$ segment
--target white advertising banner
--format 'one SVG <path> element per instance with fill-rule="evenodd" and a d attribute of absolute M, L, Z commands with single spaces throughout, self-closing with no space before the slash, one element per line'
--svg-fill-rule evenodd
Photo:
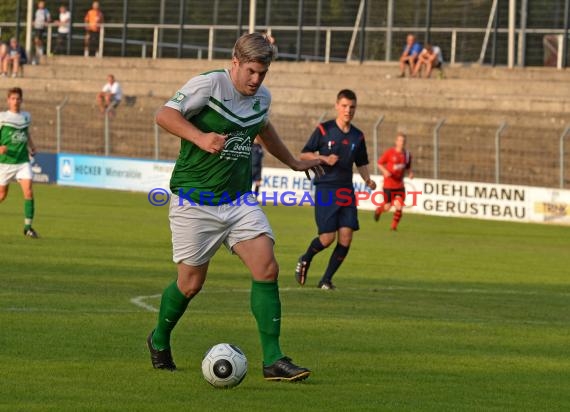
<path fill-rule="evenodd" d="M 137 191 L 148 191 L 157 187 L 168 188 L 170 176 L 175 163 L 169 162 L 95 156 L 60 153 L 58 157 L 58 163 L 57 184 L 66 185 Z"/>
<path fill-rule="evenodd" d="M 485 183 L 438 180 L 417 178 L 405 180 L 406 198 L 406 211 L 431 215 L 525 222 L 540 222 L 570 225 L 570 190 L 554 189 Z M 169 178 L 175 163 L 131 159 L 69 154 L 58 154 L 58 184 L 149 192 L 160 187 L 162 195 L 168 192 Z M 280 204 L 288 206 L 314 206 L 315 202 L 320 201 L 327 203 L 328 199 L 320 199 L 315 196 L 312 181 L 306 178 L 305 173 L 279 168 L 263 168 L 261 192 L 258 198 L 259 204 Z M 363 210 L 373 210 L 384 201 L 381 176 L 372 176 L 378 186 L 374 192 L 368 189 L 358 174 L 354 174 L 353 181 L 357 206 Z M 353 200 L 347 192 L 339 192 L 336 199 L 346 205 Z"/>
<path fill-rule="evenodd" d="M 541 188 L 525 186 L 439 180 L 417 178 L 405 180 L 406 198 L 406 209 L 410 212 L 432 215 L 526 222 L 541 222 L 570 225 L 570 190 Z M 316 201 L 313 184 L 301 173 L 279 168 L 263 168 L 262 192 L 260 202 L 277 202 L 292 205 L 307 206 Z M 358 174 L 355 174 L 353 180 L 358 208 L 365 210 L 373 210 L 383 201 L 382 184 L 383 180 L 382 176 L 372 176 L 379 187 L 373 192 L 368 189 Z"/>

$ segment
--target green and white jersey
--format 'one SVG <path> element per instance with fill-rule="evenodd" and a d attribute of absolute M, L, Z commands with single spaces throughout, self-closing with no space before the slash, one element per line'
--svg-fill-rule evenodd
<path fill-rule="evenodd" d="M 228 70 L 217 70 L 196 76 L 186 83 L 165 105 L 180 111 L 185 118 L 203 132 L 214 132 L 228 136 L 223 151 L 218 154 L 211 154 L 182 138 L 180 152 L 170 182 L 170 190 L 177 195 L 181 190 L 194 201 L 203 203 L 203 199 L 208 198 L 208 203 L 219 204 L 229 203 L 241 195 L 251 190 L 251 144 L 262 127 L 267 123 L 271 98 L 269 91 L 262 85 L 254 96 L 244 96 L 235 89 Z"/>
<path fill-rule="evenodd" d="M 0 155 L 0 163 L 7 164 L 19 164 L 29 162 L 28 146 L 29 128 L 31 121 L 31 115 L 27 112 L 23 112 L 15 113 L 10 111 L 0 112 L 0 146 L 7 146 L 7 152 Z"/>

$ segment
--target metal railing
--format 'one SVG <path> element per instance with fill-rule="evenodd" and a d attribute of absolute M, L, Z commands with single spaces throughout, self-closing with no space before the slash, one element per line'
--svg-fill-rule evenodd
<path fill-rule="evenodd" d="M 565 139 L 570 133 L 570 125 L 567 125 L 560 137 L 559 149 L 560 155 L 560 180 L 559 184 L 561 189 L 564 188 L 565 164 L 564 160 L 566 152 L 565 151 Z"/>
<path fill-rule="evenodd" d="M 178 151 L 178 139 L 162 132 L 153 120 L 157 110 L 150 110 L 143 113 L 137 118 L 131 118 L 138 110 L 126 114 L 120 112 L 128 109 L 120 108 L 115 118 L 107 111 L 99 117 L 93 113 L 68 110 L 64 111 L 71 99 L 66 96 L 56 107 L 56 140 L 53 151 L 99 154 L 106 156 L 113 156 L 147 158 L 157 160 L 174 159 Z M 427 165 L 431 162 L 433 179 L 456 179 L 448 177 L 453 170 L 467 171 L 469 167 L 475 167 L 479 174 L 457 180 L 480 180 L 482 176 L 486 176 L 482 181 L 492 181 L 496 183 L 512 183 L 513 172 L 505 173 L 507 182 L 501 171 L 509 171 L 514 164 L 524 164 L 531 153 L 520 152 L 517 141 L 512 139 L 503 147 L 504 131 L 517 124 L 510 125 L 505 121 L 499 123 L 494 131 L 488 125 L 484 132 L 477 131 L 478 148 L 476 153 L 467 147 L 462 148 L 460 142 L 448 136 L 456 136 L 452 129 L 458 124 L 449 126 L 451 131 L 442 141 L 440 134 L 442 130 L 447 130 L 447 118 L 441 118 L 434 123 L 422 123 L 424 137 L 420 136 L 416 125 L 410 123 L 408 127 L 417 131 L 410 136 L 411 149 L 414 154 L 414 169 L 421 167 L 424 176 L 429 175 L 430 169 Z M 393 137 L 400 130 L 398 124 L 385 115 L 381 115 L 367 123 L 373 137 L 369 160 L 371 169 L 378 175 L 377 159 L 392 143 L 388 143 L 387 136 Z M 550 172 L 538 169 L 537 174 L 552 173 L 551 178 L 545 179 L 552 183 L 542 185 L 565 187 L 566 166 L 565 159 L 567 155 L 566 139 L 570 134 L 570 123 L 558 137 L 559 167 L 552 167 Z M 306 126 L 294 124 L 288 119 L 275 116 L 273 122 L 279 125 L 278 130 L 293 152 L 304 144 L 291 142 L 291 137 L 307 133 Z M 143 118 L 148 122 L 148 126 L 140 126 L 129 135 L 124 134 L 125 127 L 136 123 L 140 124 Z M 92 125 L 83 132 L 77 133 L 78 125 L 86 122 L 88 117 Z M 317 114 L 313 119 L 306 118 L 306 124 L 313 124 Z M 551 151 L 549 157 L 555 156 L 554 147 L 550 145 Z M 62 128 L 62 122 L 67 115 L 66 128 Z M 39 146 L 47 146 L 40 138 Z M 319 121 L 323 121 L 325 113 L 320 115 Z M 444 149 L 445 155 L 441 158 L 441 149 Z M 503 165 L 503 154 L 507 163 Z M 431 132 L 431 139 L 426 133 Z M 492 162 L 484 161 L 495 158 Z M 543 158 L 546 152 L 538 157 Z M 516 136 L 516 131 L 510 134 Z M 419 166 L 418 159 L 422 159 Z"/>
<path fill-rule="evenodd" d="M 61 112 L 63 108 L 67 103 L 69 99 L 67 95 L 60 104 L 56 106 L 56 149 L 57 153 L 61 152 L 62 130 L 62 121 Z"/>
<path fill-rule="evenodd" d="M 501 163 L 500 156 L 501 152 L 500 147 L 500 142 L 501 136 L 503 132 L 508 126 L 507 122 L 502 122 L 497 130 L 495 134 L 495 183 L 500 183 L 500 177 Z"/>
<path fill-rule="evenodd" d="M 443 118 L 438 121 L 434 129 L 433 134 L 433 173 L 434 179 L 439 179 L 439 140 L 440 136 L 439 132 L 447 119 Z"/>
<path fill-rule="evenodd" d="M 105 44 L 123 44 L 122 50 L 128 45 L 140 47 L 140 56 L 147 57 L 148 50 L 152 50 L 150 58 L 157 59 L 164 49 L 195 50 L 197 58 L 213 59 L 215 53 L 221 53 L 227 56 L 231 55 L 232 45 L 226 44 L 219 45 L 216 41 L 216 32 L 226 32 L 247 31 L 247 26 L 227 25 L 211 25 L 145 24 L 129 23 L 125 24 L 117 23 L 106 23 L 100 26 L 98 57 L 103 57 L 105 53 Z M 334 56 L 333 49 L 333 38 L 335 34 L 349 34 L 354 32 L 352 27 L 300 26 L 268 26 L 258 25 L 255 29 L 260 30 L 287 32 L 296 32 L 300 30 L 304 33 L 314 35 L 320 33 L 324 33 L 326 41 L 322 50 L 316 55 L 303 54 L 299 50 L 295 53 L 287 53 L 280 51 L 279 56 L 283 59 L 322 61 L 329 63 L 335 61 L 350 61 L 353 56 Z M 458 59 L 458 35 L 479 34 L 483 37 L 486 32 L 487 28 L 432 27 L 429 32 L 449 35 L 448 44 L 438 44 L 449 57 L 449 64 L 477 62 L 481 59 L 475 57 L 467 61 Z M 366 36 L 381 34 L 385 37 L 385 51 L 383 59 L 377 58 L 373 60 L 392 61 L 393 33 L 415 33 L 424 31 L 426 27 L 387 27 L 367 27 L 363 29 Z M 207 42 L 203 44 L 189 44 L 166 42 L 160 42 L 161 34 L 170 30 L 194 31 L 201 33 L 207 33 Z M 555 35 L 558 39 L 556 51 L 557 57 L 557 67 L 561 69 L 564 65 L 563 43 L 565 30 L 545 28 L 533 29 L 515 29 L 515 34 L 519 37 L 532 34 Z M 147 30 L 152 33 L 152 41 L 134 38 L 114 38 L 106 35 L 107 29 L 118 29 L 125 30 L 138 29 L 143 31 Z M 49 24 L 47 28 L 47 50 L 51 50 L 55 24 Z M 16 27 L 16 22 L 0 22 L 0 37 L 3 29 Z M 76 31 L 85 29 L 84 23 L 74 23 L 70 26 Z M 499 28 L 496 33 L 504 35 L 509 33 L 507 28 Z M 83 39 L 82 35 L 73 34 L 72 39 Z M 20 25 L 25 27 L 25 23 Z"/>

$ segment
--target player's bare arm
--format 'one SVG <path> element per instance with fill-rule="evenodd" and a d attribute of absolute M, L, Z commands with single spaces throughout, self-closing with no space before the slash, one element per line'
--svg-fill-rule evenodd
<path fill-rule="evenodd" d="M 301 153 L 299 157 L 302 160 L 312 160 L 317 159 L 321 160 L 322 163 L 328 165 L 328 166 L 332 166 L 337 163 L 338 159 L 338 155 L 333 154 L 327 155 L 321 155 L 317 153 L 307 152 L 303 153 Z"/>
<path fill-rule="evenodd" d="M 268 122 L 259 133 L 260 137 L 268 151 L 279 160 L 293 170 L 298 171 L 305 171 L 312 170 L 317 177 L 325 174 L 321 166 L 322 160 L 317 158 L 313 159 L 299 159 L 295 158 L 283 142 L 270 122 Z"/>
<path fill-rule="evenodd" d="M 203 150 L 210 153 L 218 153 L 223 150 L 226 140 L 226 136 L 212 132 L 208 133 L 204 133 L 191 123 L 186 120 L 179 111 L 168 107 L 162 107 L 158 112 L 155 119 L 157 124 L 169 133 L 191 142 L 199 147 Z"/>
<path fill-rule="evenodd" d="M 30 155 L 33 156 L 36 154 L 36 147 L 31 137 L 31 135 L 29 135 L 28 138 L 28 150 Z"/>
<path fill-rule="evenodd" d="M 363 166 L 356 167 L 361 177 L 369 188 L 372 190 L 375 190 L 377 186 L 375 182 L 370 177 L 370 173 L 367 165 L 363 165 Z"/>
<path fill-rule="evenodd" d="M 392 175 L 382 164 L 378 164 L 379 168 L 381 171 L 384 177 L 390 177 Z"/>
<path fill-rule="evenodd" d="M 3 145 L 1 146 L 0 147 L 0 154 L 6 154 L 7 150 L 7 146 Z"/>

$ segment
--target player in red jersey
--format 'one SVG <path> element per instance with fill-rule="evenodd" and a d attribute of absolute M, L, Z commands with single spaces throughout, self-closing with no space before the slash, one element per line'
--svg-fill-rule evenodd
<path fill-rule="evenodd" d="M 406 171 L 408 172 L 408 178 L 413 179 L 413 172 L 411 168 L 412 160 L 411 153 L 405 149 L 406 137 L 405 133 L 399 132 L 396 137 L 395 146 L 386 150 L 378 160 L 378 165 L 384 177 L 383 189 L 384 195 L 384 202 L 376 209 L 374 217 L 377 222 L 380 218 L 382 213 L 389 210 L 393 204 L 395 207 L 391 229 L 395 231 L 401 218 L 405 199 L 405 188 L 403 179 Z"/>

